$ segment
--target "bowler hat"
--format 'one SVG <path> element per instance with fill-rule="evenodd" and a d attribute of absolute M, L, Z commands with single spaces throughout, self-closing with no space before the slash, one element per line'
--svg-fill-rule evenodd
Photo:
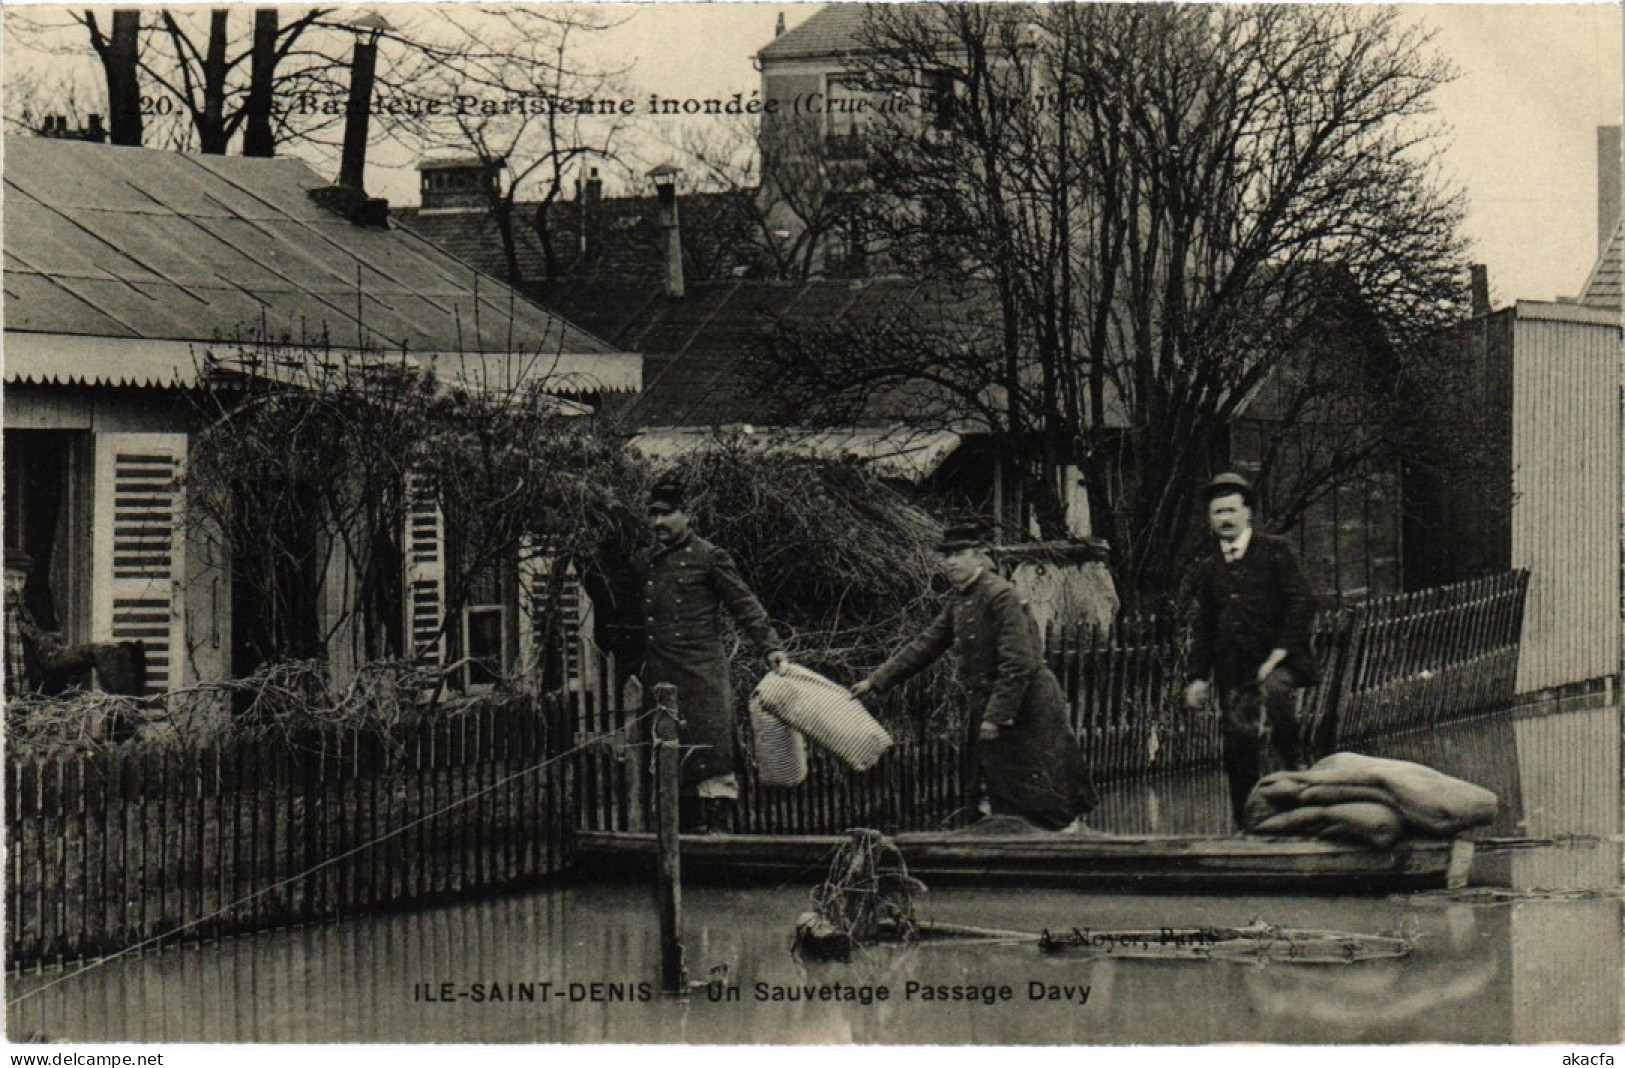
<path fill-rule="evenodd" d="M 936 546 L 936 551 L 940 553 L 952 553 L 967 549 L 983 548 L 986 544 L 986 539 L 977 526 L 970 524 L 959 524 L 946 527 Z"/>
<path fill-rule="evenodd" d="M 1236 494 L 1241 496 L 1245 505 L 1251 508 L 1253 501 L 1253 489 L 1250 483 L 1242 476 L 1233 472 L 1225 472 L 1215 477 L 1207 483 L 1203 493 L 1203 502 L 1209 502 L 1218 497 Z"/>
<path fill-rule="evenodd" d="M 662 478 L 648 492 L 647 507 L 651 510 L 672 511 L 682 511 L 685 506 L 685 495 L 682 485 L 673 478 Z"/>

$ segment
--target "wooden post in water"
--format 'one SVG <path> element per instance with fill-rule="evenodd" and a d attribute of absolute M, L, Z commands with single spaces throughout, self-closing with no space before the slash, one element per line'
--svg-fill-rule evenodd
<path fill-rule="evenodd" d="M 654 687 L 655 711 L 652 726 L 658 856 L 657 887 L 661 965 L 660 976 L 662 994 L 681 997 L 687 989 L 681 937 L 681 897 L 679 811 L 680 751 L 678 745 L 679 714 L 676 686 L 661 682 Z"/>

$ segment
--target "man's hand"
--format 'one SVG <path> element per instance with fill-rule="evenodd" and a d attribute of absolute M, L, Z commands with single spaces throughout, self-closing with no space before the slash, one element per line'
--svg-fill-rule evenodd
<path fill-rule="evenodd" d="M 1187 708 L 1194 710 L 1199 710 L 1205 707 L 1208 702 L 1209 685 L 1207 681 L 1199 679 L 1188 683 L 1184 693 L 1184 698 Z"/>
<path fill-rule="evenodd" d="M 1256 677 L 1258 682 L 1262 683 L 1283 662 L 1287 654 L 1284 649 L 1277 648 L 1272 651 L 1267 659 L 1259 668 Z"/>
<path fill-rule="evenodd" d="M 786 674 L 790 663 L 786 653 L 780 650 L 773 650 L 766 655 L 766 661 L 774 673 L 781 675 Z"/>
<path fill-rule="evenodd" d="M 999 737 L 1001 732 L 998 724 L 984 721 L 979 725 L 978 738 L 980 741 L 987 742 L 995 740 Z"/>
<path fill-rule="evenodd" d="M 873 691 L 873 683 L 869 678 L 865 678 L 851 687 L 849 692 L 853 698 L 861 699 Z"/>

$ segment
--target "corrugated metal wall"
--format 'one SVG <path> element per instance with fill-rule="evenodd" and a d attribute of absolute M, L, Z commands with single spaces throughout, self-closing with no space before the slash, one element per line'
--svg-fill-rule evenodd
<path fill-rule="evenodd" d="M 1620 416 L 1621 332 L 1617 316 L 1569 305 L 1519 302 L 1513 355 L 1512 456 L 1513 467 L 1512 566 L 1531 571 L 1517 689 L 1526 692 L 1615 674 L 1619 668 L 1621 433 Z"/>

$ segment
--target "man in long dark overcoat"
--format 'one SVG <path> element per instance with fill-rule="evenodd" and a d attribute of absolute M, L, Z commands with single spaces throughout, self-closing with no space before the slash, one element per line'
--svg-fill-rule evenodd
<path fill-rule="evenodd" d="M 786 655 L 762 605 L 740 575 L 729 553 L 692 532 L 681 485 L 666 479 L 651 489 L 646 510 L 656 544 L 638 561 L 645 640 L 643 680 L 649 693 L 658 682 L 676 685 L 682 728 L 682 805 L 685 829 L 695 831 L 724 830 L 731 818 L 727 810 L 736 799 L 734 706 L 722 615 L 725 610 L 776 671 L 787 663 Z"/>
<path fill-rule="evenodd" d="M 947 603 L 924 631 L 851 690 L 855 697 L 882 692 L 915 674 L 951 650 L 970 701 L 967 734 L 992 816 L 1015 815 L 1049 831 L 1067 829 L 1095 806 L 1096 797 L 1079 743 L 1069 724 L 1065 696 L 1055 676 L 1044 663 L 1042 645 L 1033 616 L 1011 584 L 992 572 L 975 528 L 951 526 L 938 546 L 942 569 L 952 588 Z"/>
<path fill-rule="evenodd" d="M 1234 819 L 1242 827 L 1246 799 L 1260 777 L 1261 739 L 1267 725 L 1273 757 L 1281 769 L 1302 768 L 1295 690 L 1319 681 L 1319 669 L 1309 649 L 1309 633 L 1314 611 L 1314 598 L 1294 552 L 1286 541 L 1252 529 L 1253 488 L 1241 476 L 1229 472 L 1213 479 L 1204 490 L 1209 528 L 1215 537 L 1210 548 L 1197 563 L 1192 576 L 1196 608 L 1185 698 L 1192 709 L 1206 706 L 1211 681 L 1217 688 L 1222 718 L 1222 751 Z"/>

